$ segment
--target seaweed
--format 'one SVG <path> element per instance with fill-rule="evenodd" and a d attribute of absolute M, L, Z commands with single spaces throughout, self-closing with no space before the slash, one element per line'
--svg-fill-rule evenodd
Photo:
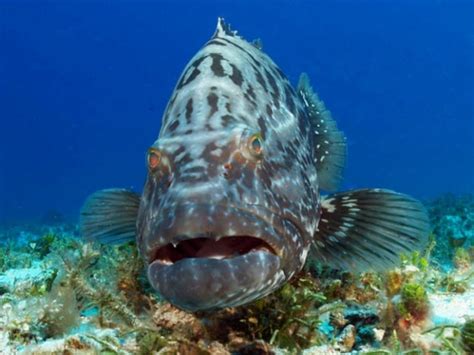
<path fill-rule="evenodd" d="M 466 352 L 470 353 L 474 353 L 474 319 L 470 319 L 465 323 L 461 330 L 461 340 L 462 346 Z"/>
<path fill-rule="evenodd" d="M 237 308 L 233 311 L 225 310 L 211 316 L 208 321 L 207 333 L 214 335 L 212 339 L 227 343 L 232 339 L 235 345 L 246 345 L 250 342 L 260 339 L 274 346 L 287 349 L 303 349 L 323 342 L 324 336 L 317 327 L 321 324 L 320 317 L 323 313 L 331 312 L 334 308 L 342 308 L 340 303 L 322 306 L 326 299 L 319 289 L 319 284 L 311 275 L 302 273 L 291 282 L 285 285 L 281 289 L 265 298 L 258 300 L 247 306 Z M 240 342 L 235 340 L 240 338 Z"/>
<path fill-rule="evenodd" d="M 453 263 L 455 267 L 459 270 L 464 271 L 469 269 L 471 264 L 471 258 L 469 253 L 468 250 L 464 249 L 465 248 L 457 247 L 454 252 Z"/>

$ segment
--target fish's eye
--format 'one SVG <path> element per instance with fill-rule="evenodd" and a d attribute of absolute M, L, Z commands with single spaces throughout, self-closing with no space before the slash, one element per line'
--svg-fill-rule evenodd
<path fill-rule="evenodd" d="M 161 162 L 161 154 L 159 150 L 152 148 L 148 150 L 147 160 L 148 168 L 151 170 L 156 170 L 159 166 Z"/>
<path fill-rule="evenodd" d="M 259 158 L 262 156 L 263 152 L 263 140 L 260 133 L 256 133 L 251 136 L 250 137 L 248 141 L 248 148 L 251 154 L 256 157 Z"/>

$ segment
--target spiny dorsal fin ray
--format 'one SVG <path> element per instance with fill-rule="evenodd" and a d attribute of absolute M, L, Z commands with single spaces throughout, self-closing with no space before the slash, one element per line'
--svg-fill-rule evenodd
<path fill-rule="evenodd" d="M 322 201 L 322 211 L 312 250 L 316 259 L 333 267 L 359 271 L 371 269 L 380 270 L 397 264 L 401 253 L 419 249 L 425 245 L 428 239 L 429 229 L 428 217 L 424 206 L 418 201 L 408 196 L 388 190 L 378 189 L 362 189 L 326 196 Z"/>
<path fill-rule="evenodd" d="M 81 209 L 80 218 L 80 226 L 81 234 L 85 239 L 98 241 L 102 243 L 117 243 L 124 242 L 135 239 L 136 231 L 136 223 L 140 199 L 139 195 L 131 191 L 123 189 L 104 189 L 96 192 L 89 196 Z"/>
<path fill-rule="evenodd" d="M 254 47 L 262 51 L 263 49 L 263 43 L 261 39 L 259 38 L 255 38 L 257 39 L 254 39 L 251 43 Z"/>
<path fill-rule="evenodd" d="M 232 30 L 230 25 L 225 22 L 224 18 L 220 17 L 218 17 L 217 27 L 213 36 L 214 37 L 212 38 L 229 36 L 234 37 L 239 37 L 236 30 Z"/>
<path fill-rule="evenodd" d="M 338 130 L 336 123 L 322 101 L 319 98 L 312 88 L 307 74 L 302 73 L 299 81 L 297 90 L 306 108 L 315 136 L 315 160 L 319 180 L 320 188 L 327 191 L 333 191 L 337 189 L 341 181 L 345 163 L 347 151 L 346 140 L 344 134 Z"/>

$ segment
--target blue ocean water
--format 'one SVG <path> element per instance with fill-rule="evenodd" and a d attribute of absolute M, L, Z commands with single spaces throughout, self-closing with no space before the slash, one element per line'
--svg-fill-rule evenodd
<path fill-rule="evenodd" d="M 473 193 L 474 187 L 474 1 L 192 1 L 0 1 L 0 2 L 0 223 L 41 218 L 47 211 L 56 210 L 74 220 L 84 199 L 93 191 L 108 187 L 130 187 L 140 192 L 145 176 L 145 152 L 158 135 L 162 113 L 178 77 L 189 59 L 213 34 L 218 16 L 222 16 L 247 39 L 262 38 L 264 49 L 295 84 L 301 71 L 308 72 L 316 89 L 348 137 L 349 155 L 343 189 L 362 187 L 387 187 L 425 199 L 444 193 Z"/>

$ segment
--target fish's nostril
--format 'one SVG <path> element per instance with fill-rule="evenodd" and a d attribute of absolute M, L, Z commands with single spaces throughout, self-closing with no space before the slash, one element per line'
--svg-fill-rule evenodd
<path fill-rule="evenodd" d="M 231 176 L 232 166 L 233 165 L 229 163 L 225 163 L 223 167 L 224 167 L 224 171 L 223 176 L 227 179 L 229 179 Z"/>

